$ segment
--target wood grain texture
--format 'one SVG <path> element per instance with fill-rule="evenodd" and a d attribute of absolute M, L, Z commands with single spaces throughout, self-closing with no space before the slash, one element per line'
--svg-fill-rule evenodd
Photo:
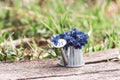
<path fill-rule="evenodd" d="M 65 79 L 72 80 L 120 80 L 120 63 L 118 62 L 112 62 L 107 60 L 110 59 L 117 57 L 119 53 L 118 54 L 118 49 L 109 49 L 111 50 L 107 50 L 94 53 L 85 54 L 85 62 L 88 63 L 84 66 L 79 68 L 67 68 L 58 66 L 57 63 L 59 63 L 60 60 L 51 59 L 47 59 L 32 61 L 21 62 L 7 63 L 0 63 L 0 80 L 16 80 L 14 79 L 23 80 L 67 80 Z"/>

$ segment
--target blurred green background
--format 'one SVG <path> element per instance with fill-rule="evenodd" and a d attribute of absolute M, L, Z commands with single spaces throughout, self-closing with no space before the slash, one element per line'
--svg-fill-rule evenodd
<path fill-rule="evenodd" d="M 91 34 L 89 38 L 89 43 L 83 48 L 83 52 L 85 53 L 92 52 L 114 48 L 120 48 L 120 41 L 119 43 L 120 37 L 120 31 L 119 33 L 120 27 L 120 0 L 0 0 L 0 32 L 1 30 L 0 39 L 0 45 L 1 43 L 0 51 L 0 61 L 20 61 L 37 59 L 42 58 L 55 58 L 60 56 L 60 52 L 58 49 L 54 49 L 52 45 L 49 44 L 52 35 L 54 35 L 65 32 L 65 31 L 69 31 L 74 28 L 76 28 L 80 31 L 84 31 L 86 33 L 91 32 Z"/>

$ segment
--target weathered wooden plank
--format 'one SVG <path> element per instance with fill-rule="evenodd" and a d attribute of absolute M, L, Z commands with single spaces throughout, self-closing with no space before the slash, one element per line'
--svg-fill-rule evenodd
<path fill-rule="evenodd" d="M 13 79 L 11 80 L 16 79 L 21 79 L 25 80 L 34 79 L 45 79 L 50 78 L 50 80 L 53 78 L 54 80 L 54 78 L 58 78 L 59 77 L 64 79 L 65 78 L 69 77 L 76 76 L 80 78 L 83 77 L 87 77 L 85 76 L 90 75 L 88 76 L 89 78 L 92 74 L 92 78 L 93 80 L 99 77 L 109 78 L 109 76 L 111 76 L 115 77 L 116 76 L 120 76 L 120 64 L 116 63 L 107 62 L 95 64 L 84 65 L 86 66 L 79 68 L 69 68 L 57 67 L 56 64 L 54 64 L 51 62 L 52 65 L 46 66 L 41 67 L 40 65 L 33 64 L 32 67 L 27 65 L 30 65 L 27 63 L 26 65 L 28 66 L 23 66 L 22 64 L 20 68 L 19 66 L 21 65 L 16 66 L 15 65 L 13 69 L 8 68 L 10 69 L 5 69 L 3 73 L 3 70 L 0 69 L 1 73 L 0 71 L 0 80 Z M 115 74 L 110 73 L 112 72 Z M 96 76 L 97 74 L 99 76 Z M 108 75 L 108 76 L 104 76 L 107 75 Z M 95 76 L 93 76 L 94 74 Z M 82 79 L 84 80 L 84 78 Z"/>
<path fill-rule="evenodd" d="M 0 63 L 0 80 L 15 79 L 26 79 L 31 80 L 29 79 L 48 80 L 55 79 L 65 80 L 67 79 L 72 80 L 76 80 L 80 78 L 83 80 L 109 80 L 110 76 L 113 76 L 113 80 L 116 79 L 120 79 L 119 75 L 120 77 L 120 64 L 117 62 L 106 62 L 96 63 L 96 64 L 93 62 L 110 59 L 118 56 L 118 49 L 112 49 L 110 50 L 102 51 L 95 53 L 86 54 L 85 57 L 86 62 L 89 63 L 82 67 L 78 68 L 68 68 L 60 67 L 56 65 L 59 61 L 60 60 L 55 60 L 51 59 L 47 60 L 41 60 L 25 62 L 6 63 Z M 99 76 L 96 76 L 97 75 Z"/>
<path fill-rule="evenodd" d="M 40 78 L 34 80 L 41 80 L 39 79 L 44 80 L 120 80 L 120 71 L 113 71 L 109 72 L 101 72 L 93 74 L 80 74 L 68 76 L 54 77 Z M 34 79 L 29 79 L 32 80 Z"/>
<path fill-rule="evenodd" d="M 85 57 L 85 62 L 88 63 L 95 63 L 104 61 L 108 61 L 108 60 L 113 58 L 118 57 L 119 53 L 119 50 L 117 49 L 108 49 L 110 50 L 106 50 L 97 52 L 89 53 L 84 55 Z"/>

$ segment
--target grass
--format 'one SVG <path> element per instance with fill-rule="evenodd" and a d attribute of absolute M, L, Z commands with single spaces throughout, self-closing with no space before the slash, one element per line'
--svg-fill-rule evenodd
<path fill-rule="evenodd" d="M 2 43 L 6 40 L 9 41 L 7 37 L 11 36 L 11 41 L 18 40 L 16 39 L 31 38 L 44 38 L 50 40 L 51 36 L 54 35 L 69 31 L 74 28 L 76 28 L 80 31 L 85 31 L 83 32 L 88 33 L 91 29 L 91 34 L 89 39 L 89 43 L 83 48 L 83 52 L 85 53 L 92 52 L 114 48 L 120 48 L 119 44 L 120 44 L 119 39 L 120 41 L 119 33 L 120 25 L 120 21 L 119 16 L 120 16 L 119 12 L 115 13 L 113 12 L 109 13 L 107 13 L 112 1 L 110 0 L 106 0 L 106 4 L 104 5 L 99 6 L 97 5 L 95 6 L 89 5 L 93 2 L 87 2 L 83 0 L 78 0 L 74 1 L 70 0 L 67 2 L 59 0 L 48 0 L 50 1 L 44 0 L 43 2 L 39 2 L 39 0 L 36 0 L 32 2 L 27 3 L 16 0 L 13 2 L 8 1 L 10 0 L 6 0 L 6 2 L 4 2 L 0 1 L 0 31 L 2 32 L 0 36 L 0 43 Z M 60 56 L 60 54 L 59 50 L 53 49 L 52 48 L 50 44 L 48 47 L 50 49 L 40 47 L 37 43 L 33 41 L 33 42 L 28 43 L 27 41 L 27 48 L 26 46 L 22 44 L 19 47 L 11 48 L 13 50 L 11 51 L 16 53 L 16 56 L 8 57 L 7 60 L 13 61 L 27 59 L 33 60 L 31 59 L 48 58 L 54 58 Z M 8 49 L 8 51 L 5 55 L 12 55 L 14 54 L 9 54 L 9 48 L 6 46 L 1 46 L 0 62 L 1 61 L 5 61 L 6 59 L 4 55 L 4 49 Z M 25 49 L 29 50 L 30 48 L 30 52 L 28 51 L 24 52 Z M 108 16 L 112 13 L 114 14 L 110 16 Z M 13 33 L 14 32 L 12 36 L 9 34 Z M 9 31 L 8 28 L 12 28 Z M 15 51 L 17 50 L 18 52 Z"/>

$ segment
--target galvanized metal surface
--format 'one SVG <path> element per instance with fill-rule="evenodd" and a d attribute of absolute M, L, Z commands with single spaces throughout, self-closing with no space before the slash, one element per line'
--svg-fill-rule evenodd
<path fill-rule="evenodd" d="M 75 48 L 71 46 L 69 47 L 68 47 L 67 51 L 66 49 L 62 50 L 62 54 L 64 54 L 66 54 L 64 56 L 62 55 L 61 62 L 60 60 L 60 65 L 66 67 L 80 67 L 84 65 L 85 63 L 84 64 L 84 59 L 82 51 L 82 49 L 75 49 Z M 66 63 L 67 61 L 67 65 Z M 64 52 L 65 53 L 63 53 L 63 52 Z M 66 60 L 65 61 L 65 59 L 66 59 Z"/>

